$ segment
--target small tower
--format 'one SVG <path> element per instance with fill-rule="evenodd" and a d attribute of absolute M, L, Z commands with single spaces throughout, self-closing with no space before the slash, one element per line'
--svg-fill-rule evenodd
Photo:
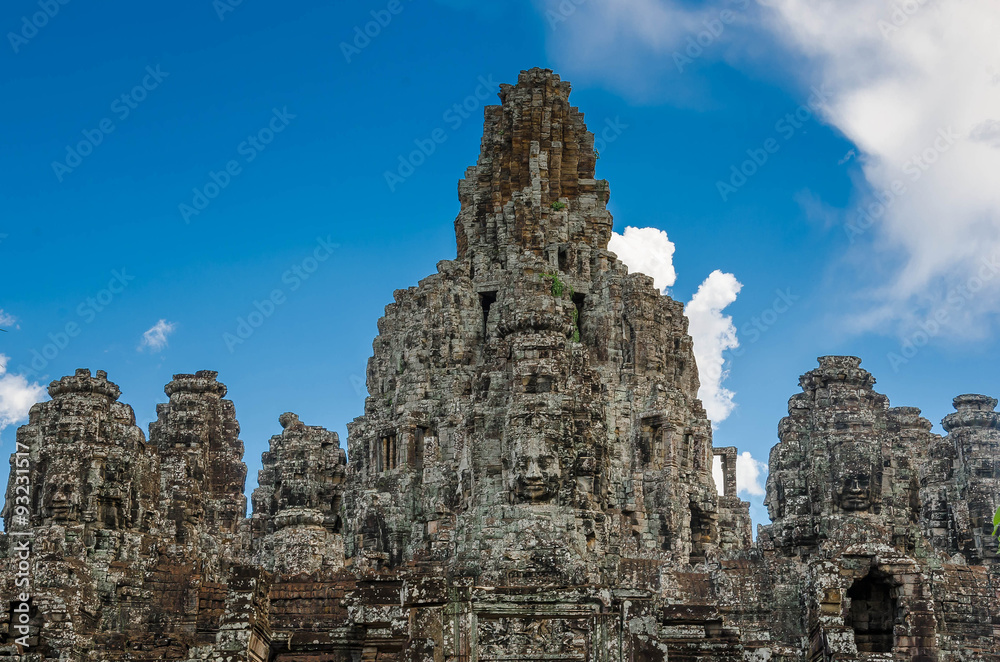
<path fill-rule="evenodd" d="M 912 552 L 919 529 L 919 496 L 918 471 L 935 436 L 930 433 L 931 425 L 916 408 L 889 408 L 888 398 L 872 389 L 876 379 L 860 366 L 860 358 L 845 356 L 819 357 L 820 366 L 799 379 L 804 392 L 789 399 L 789 414 L 779 425 L 780 443 L 772 447 L 766 501 L 773 524 L 765 528 L 779 550 L 789 554 L 814 555 L 825 546 L 832 550 L 853 543 L 879 543 L 893 546 L 904 552 Z"/>
<path fill-rule="evenodd" d="M 953 402 L 957 411 L 946 416 L 941 423 L 947 432 L 954 472 L 949 483 L 949 501 L 954 541 L 958 551 L 972 564 L 997 564 L 1000 560 L 997 550 L 997 539 L 993 535 L 993 516 L 1000 503 L 1000 413 L 996 412 L 997 399 L 983 395 L 968 394 L 956 397 Z"/>
<path fill-rule="evenodd" d="M 3 574 L 0 586 L 0 614 L 10 614 L 13 598 L 30 586 L 32 615 L 31 651 L 67 650 L 74 644 L 85 645 L 100 623 L 110 629 L 123 628 L 132 614 L 128 599 L 116 586 L 142 583 L 144 532 L 155 518 L 155 453 L 151 453 L 129 405 L 118 402 L 121 389 L 102 372 L 79 368 L 74 374 L 49 383 L 50 400 L 31 407 L 28 424 L 17 430 L 18 450 L 27 449 L 27 457 L 13 455 L 4 516 L 6 531 L 11 534 L 7 552 L 12 563 L 25 556 L 13 550 L 15 543 L 31 540 L 28 572 Z M 0 632 L 14 623 L 0 621 Z M 19 507 L 26 505 L 29 514 L 23 516 Z M 28 584 L 15 584 L 20 577 L 28 580 Z"/>
<path fill-rule="evenodd" d="M 239 526 L 246 513 L 246 498 L 244 494 L 246 467 L 242 461 L 244 446 L 240 439 L 234 404 L 224 398 L 228 388 L 217 380 L 217 372 L 204 370 L 193 374 L 177 374 L 165 387 L 169 402 L 157 405 L 158 419 L 150 425 L 150 441 L 158 447 L 161 464 L 160 509 L 163 516 L 163 534 L 173 541 L 177 554 L 202 556 L 212 564 L 219 562 L 212 550 L 232 550 Z"/>
<path fill-rule="evenodd" d="M 338 435 L 321 427 L 304 425 L 294 413 L 284 413 L 278 418 L 284 432 L 270 438 L 270 450 L 262 454 L 263 469 L 259 472 L 258 487 L 254 490 L 251 525 L 255 562 L 268 571 L 283 575 L 309 574 L 322 568 L 338 568 L 344 565 L 343 551 L 341 502 L 347 455 L 340 446 Z"/>

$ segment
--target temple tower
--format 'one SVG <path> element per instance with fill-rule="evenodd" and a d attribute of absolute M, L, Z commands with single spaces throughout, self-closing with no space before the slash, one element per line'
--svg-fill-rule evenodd
<path fill-rule="evenodd" d="M 998 401 L 990 396 L 968 394 L 956 397 L 953 402 L 956 411 L 943 418 L 942 425 L 949 434 L 934 447 L 935 462 L 927 476 L 928 520 L 930 535 L 949 552 L 962 554 L 969 563 L 993 565 L 1000 561 L 997 551 L 997 539 L 993 534 L 993 515 L 1000 506 L 1000 413 L 994 411 Z"/>
<path fill-rule="evenodd" d="M 487 107 L 480 158 L 459 185 L 460 210 L 456 223 L 457 260 L 440 262 L 437 272 L 415 287 L 397 291 L 382 320 L 369 364 L 366 412 L 349 426 L 349 479 L 356 488 L 347 493 L 346 552 L 354 568 L 388 569 L 412 561 L 441 561 L 455 573 L 506 586 L 537 583 L 592 584 L 618 577 L 626 560 L 691 565 L 716 557 L 720 548 L 719 498 L 712 476 L 711 426 L 697 397 L 698 377 L 682 304 L 658 293 L 648 276 L 631 273 L 607 248 L 611 233 L 607 183 L 595 178 L 596 154 L 582 114 L 569 103 L 570 85 L 548 70 L 522 71 L 516 85 L 501 86 L 501 105 Z M 731 495 L 726 516 L 728 546 L 748 543 L 746 505 Z"/>
<path fill-rule="evenodd" d="M 26 450 L 27 458 L 13 454 L 4 515 L 5 529 L 9 535 L 6 553 L 11 573 L 3 573 L 0 594 L 0 629 L 9 643 L 13 638 L 15 596 L 27 591 L 31 596 L 31 654 L 44 655 L 58 650 L 85 650 L 100 630 L 122 630 L 145 608 L 138 595 L 127 587 L 140 585 L 147 560 L 148 530 L 155 523 L 157 458 L 153 449 L 149 447 L 129 405 L 117 401 L 121 392 L 104 371 L 79 370 L 48 385 L 51 400 L 32 406 L 28 423 L 17 431 L 18 450 Z M 27 542 L 31 552 L 20 551 L 17 544 Z M 26 572 L 18 572 L 21 560 L 27 560 Z"/>
<path fill-rule="evenodd" d="M 861 367 L 857 357 L 828 356 L 819 358 L 820 367 L 805 374 L 800 381 L 803 391 L 789 399 L 789 414 L 779 425 L 780 443 L 772 448 L 766 502 L 772 521 L 767 533 L 781 552 L 806 556 L 828 554 L 853 543 L 882 543 L 912 553 L 920 531 L 919 470 L 936 435 L 930 434 L 931 424 L 914 408 L 890 408 L 888 398 L 872 389 L 876 379 Z"/>
<path fill-rule="evenodd" d="M 343 482 L 346 465 L 346 455 L 340 445 L 338 435 L 323 428 L 303 424 L 295 414 L 286 412 L 278 419 L 284 430 L 270 439 L 270 450 L 262 455 L 263 467 L 258 476 L 258 485 L 253 494 L 253 512 L 250 529 L 255 562 L 267 571 L 282 575 L 308 574 L 323 568 L 337 569 L 343 566 L 342 511 Z"/>
<path fill-rule="evenodd" d="M 240 523 L 246 515 L 246 498 L 243 492 L 247 470 L 242 460 L 244 450 L 232 401 L 225 400 L 226 386 L 217 381 L 217 372 L 205 370 L 193 374 L 177 374 L 165 387 L 169 402 L 157 405 L 157 420 L 150 424 L 150 441 L 158 447 L 161 470 L 160 493 L 160 510 L 164 517 L 162 534 L 172 540 L 174 553 L 204 557 L 210 565 L 215 565 L 233 550 Z"/>

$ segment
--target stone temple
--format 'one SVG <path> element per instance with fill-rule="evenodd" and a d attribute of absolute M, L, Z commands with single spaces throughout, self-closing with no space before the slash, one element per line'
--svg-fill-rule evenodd
<path fill-rule="evenodd" d="M 548 70 L 532 69 L 499 90 L 501 105 L 486 108 L 480 158 L 460 182 L 456 256 L 415 287 L 397 291 L 377 326 L 364 414 L 350 424 L 346 455 L 336 434 L 281 413 L 246 517 L 244 448 L 235 410 L 215 372 L 175 375 L 146 435 L 104 371 L 80 370 L 49 385 L 51 400 L 35 405 L 17 435 L 0 534 L 0 656 L 18 660 L 275 662 L 684 661 L 1000 660 L 1000 563 L 990 517 L 1000 502 L 1000 417 L 993 397 L 960 395 L 940 437 L 914 407 L 891 407 L 857 357 L 828 356 L 801 378 L 771 452 L 766 501 L 772 522 L 752 537 L 747 503 L 737 497 L 734 448 L 714 448 L 683 308 L 607 251 L 612 228 L 608 183 L 595 179 L 594 138 L 569 100 L 570 85 Z M 722 456 L 724 486 L 713 482 L 713 456 Z"/>

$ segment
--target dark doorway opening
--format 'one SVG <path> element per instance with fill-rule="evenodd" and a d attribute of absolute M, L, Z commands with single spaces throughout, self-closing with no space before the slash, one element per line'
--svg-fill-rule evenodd
<path fill-rule="evenodd" d="M 413 443 L 408 461 L 413 468 L 419 471 L 423 469 L 423 463 L 425 443 L 425 439 L 429 434 L 429 428 L 422 426 L 417 426 L 414 432 Z"/>
<path fill-rule="evenodd" d="M 568 252 L 567 248 L 563 247 L 558 250 L 558 260 L 559 270 L 563 272 L 568 271 L 568 265 L 569 261 L 568 256 Z"/>
<path fill-rule="evenodd" d="M 848 617 L 848 624 L 854 631 L 856 645 L 859 652 L 892 652 L 894 641 L 893 631 L 897 607 L 892 588 L 885 579 L 871 573 L 865 578 L 857 580 L 847 592 L 851 602 Z"/>
<path fill-rule="evenodd" d="M 497 292 L 493 291 L 491 292 L 483 292 L 479 294 L 483 315 L 483 338 L 486 339 L 488 332 L 488 325 L 489 315 L 492 304 L 496 302 L 497 298 Z"/>

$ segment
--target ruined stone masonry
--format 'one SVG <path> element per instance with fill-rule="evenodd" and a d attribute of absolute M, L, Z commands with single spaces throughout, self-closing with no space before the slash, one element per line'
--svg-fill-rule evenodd
<path fill-rule="evenodd" d="M 825 357 L 802 377 L 771 452 L 766 502 L 772 522 L 752 540 L 747 504 L 736 496 L 736 448 L 713 448 L 711 426 L 697 397 L 698 375 L 682 304 L 658 293 L 649 277 L 629 271 L 607 248 L 612 229 L 607 182 L 595 179 L 594 138 L 569 100 L 570 85 L 548 70 L 532 69 L 500 90 L 501 105 L 487 107 L 480 158 L 460 183 L 456 256 L 415 287 L 397 291 L 378 324 L 364 413 L 350 424 L 346 455 L 336 434 L 281 413 L 246 517 L 245 466 L 234 406 L 214 371 L 173 377 L 147 437 L 105 372 L 84 370 L 50 383 L 51 400 L 35 405 L 17 435 L 0 541 L 0 656 L 18 660 L 276 662 L 696 661 L 1000 660 L 1000 563 L 990 517 L 1000 502 L 1000 414 L 986 395 L 960 395 L 939 436 L 914 407 L 891 407 L 857 357 Z M 723 461 L 724 486 L 712 480 L 713 456 Z M 31 578 L 28 602 L 22 601 L 24 574 Z"/>

